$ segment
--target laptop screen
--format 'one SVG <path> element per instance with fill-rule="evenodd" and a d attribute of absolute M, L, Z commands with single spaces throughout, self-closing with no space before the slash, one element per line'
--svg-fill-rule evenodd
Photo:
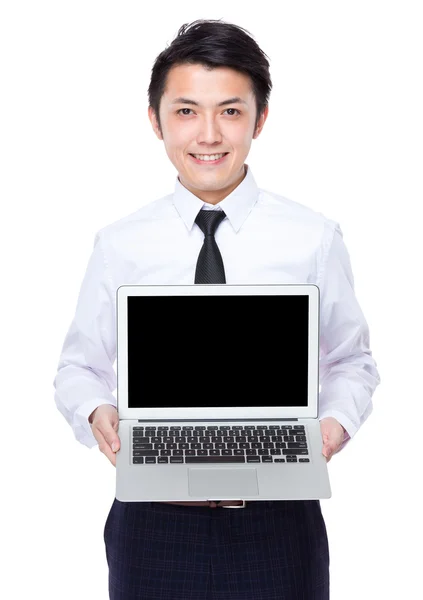
<path fill-rule="evenodd" d="M 128 363 L 128 408 L 139 408 L 283 406 L 307 407 L 308 375 L 308 360 L 309 300 L 308 295 L 177 295 L 173 296 L 131 296 L 127 297 Z"/>

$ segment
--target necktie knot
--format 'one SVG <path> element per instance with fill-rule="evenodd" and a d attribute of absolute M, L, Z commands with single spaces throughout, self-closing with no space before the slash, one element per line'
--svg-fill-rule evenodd
<path fill-rule="evenodd" d="M 209 210 L 200 210 L 194 222 L 198 225 L 205 236 L 213 236 L 215 233 L 218 226 L 226 216 L 225 211 Z"/>

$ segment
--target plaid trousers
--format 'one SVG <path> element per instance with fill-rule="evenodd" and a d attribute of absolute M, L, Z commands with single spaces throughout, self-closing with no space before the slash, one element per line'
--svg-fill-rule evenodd
<path fill-rule="evenodd" d="M 108 583 L 110 600 L 329 600 L 329 548 L 326 528 L 318 500 L 294 501 L 249 501 L 244 509 L 174 505 L 168 505 L 155 502 L 121 502 L 115 498 L 104 526 L 104 540 L 109 571 Z"/>

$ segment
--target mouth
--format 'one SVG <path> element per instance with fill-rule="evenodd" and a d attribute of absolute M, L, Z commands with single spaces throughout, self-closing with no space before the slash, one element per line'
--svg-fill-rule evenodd
<path fill-rule="evenodd" d="M 222 157 L 215 160 L 206 159 L 206 160 L 197 159 L 193 154 L 189 154 L 189 155 L 197 165 L 198 164 L 205 166 L 214 165 L 218 165 L 224 162 L 224 161 L 229 153 L 230 152 L 226 152 L 225 154 L 224 152 Z M 221 154 L 223 153 L 218 153 Z M 213 156 L 215 155 L 210 155 Z"/>

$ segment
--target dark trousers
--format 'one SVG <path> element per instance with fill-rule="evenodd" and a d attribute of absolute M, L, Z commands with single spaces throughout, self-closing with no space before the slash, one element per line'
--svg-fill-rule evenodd
<path fill-rule="evenodd" d="M 329 553 L 327 533 L 319 501 L 250 501 L 244 509 L 167 505 L 155 502 L 124 502 L 114 499 L 104 529 L 104 538 L 109 569 L 109 588 L 110 600 L 329 600 Z"/>

